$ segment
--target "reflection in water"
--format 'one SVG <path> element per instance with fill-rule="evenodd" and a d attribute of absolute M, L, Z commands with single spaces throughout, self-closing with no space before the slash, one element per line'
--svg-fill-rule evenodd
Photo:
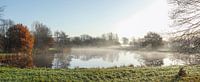
<path fill-rule="evenodd" d="M 50 62 L 52 62 L 54 58 L 54 54 L 49 54 L 51 53 L 47 54 L 43 53 L 44 54 L 34 54 L 33 57 L 33 62 L 35 66 L 40 67 L 46 67 L 50 68 L 52 65 L 52 63 Z"/>
<path fill-rule="evenodd" d="M 146 62 L 144 62 L 146 66 L 160 66 L 164 64 L 163 61 L 163 59 L 156 59 L 148 60 L 150 59 L 146 60 L 144 61 Z"/>
<path fill-rule="evenodd" d="M 118 51 L 110 51 L 113 53 L 106 52 L 108 53 L 104 53 L 97 55 L 77 55 L 78 57 L 73 58 L 69 67 L 71 68 L 78 67 L 90 68 L 93 67 L 109 67 L 118 66 L 118 67 L 120 66 L 133 64 L 139 66 L 137 65 L 141 65 L 139 61 L 138 62 L 139 58 L 134 56 L 138 56 L 136 55 L 128 52 Z M 86 60 L 88 61 L 81 59 L 84 58 L 88 58 L 87 57 L 91 59 Z"/>
<path fill-rule="evenodd" d="M 96 48 L 98 49 L 91 49 L 87 48 L 83 49 L 80 48 L 76 49 L 72 49 L 70 52 L 66 53 L 62 53 L 43 55 L 38 57 L 34 57 L 34 62 L 36 66 L 42 67 L 61 68 L 70 68 L 79 67 L 88 68 L 101 67 L 126 66 L 130 65 L 139 66 L 166 66 L 175 65 L 194 64 L 200 64 L 200 56 L 197 54 L 194 55 L 173 53 L 161 52 L 135 52 L 118 50 L 106 49 Z"/>
<path fill-rule="evenodd" d="M 163 58 L 163 62 L 166 63 L 162 66 L 166 66 L 177 65 L 184 65 L 185 63 L 185 62 L 179 59 L 177 59 L 172 56 L 173 57 L 169 57 L 168 59 L 168 57 L 164 59 Z"/>
<path fill-rule="evenodd" d="M 55 54 L 54 57 L 52 64 L 52 68 L 66 68 L 70 65 L 71 57 L 71 56 L 66 54 L 60 53 L 59 54 Z"/>
<path fill-rule="evenodd" d="M 156 52 L 136 52 L 137 55 L 138 53 L 141 57 L 141 59 L 142 59 L 145 66 L 161 66 L 165 64 L 163 61 L 164 58 L 166 58 L 166 52 L 165 54 Z"/>
<path fill-rule="evenodd" d="M 200 64 L 200 54 L 175 54 L 172 56 L 176 59 L 178 59 L 184 61 L 185 64 L 190 65 L 196 65 Z"/>
<path fill-rule="evenodd" d="M 12 54 L 0 55 L 0 66 L 3 65 L 7 65 L 16 67 L 25 68 L 33 67 L 33 63 L 32 54 L 20 53 L 16 53 L 18 54 Z"/>

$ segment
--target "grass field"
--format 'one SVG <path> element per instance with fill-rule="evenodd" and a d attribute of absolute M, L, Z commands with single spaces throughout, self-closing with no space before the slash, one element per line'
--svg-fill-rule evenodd
<path fill-rule="evenodd" d="M 167 82 L 172 82 L 176 81 L 185 82 L 199 82 L 200 80 L 200 67 L 199 65 L 197 66 L 186 66 L 185 69 L 187 72 L 187 76 L 183 77 L 181 77 L 177 76 L 180 66 L 160 67 L 136 67 L 138 68 L 130 67 L 124 67 L 114 68 L 116 67 L 110 68 L 92 68 L 86 69 L 82 68 L 68 69 L 58 69 L 42 68 L 38 68 L 26 69 L 28 68 L 23 69 L 11 67 L 0 67 L 0 82 L 8 82 L 12 81 L 19 82 L 34 82 L 32 81 L 41 82 L 46 82 L 50 81 L 57 82 L 103 82 L 128 82 L 126 81 L 137 82 L 145 81 L 152 82 L 158 82 L 162 81 Z"/>

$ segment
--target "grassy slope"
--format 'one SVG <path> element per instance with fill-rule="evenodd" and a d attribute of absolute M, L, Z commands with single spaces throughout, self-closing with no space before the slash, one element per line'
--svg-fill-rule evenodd
<path fill-rule="evenodd" d="M 43 81 L 66 82 L 73 81 L 78 82 L 85 81 L 83 82 L 94 81 L 101 81 L 103 82 L 108 81 L 108 82 L 112 81 L 116 82 L 117 81 L 132 81 L 136 82 L 141 81 L 149 81 L 156 82 L 165 81 L 163 82 L 170 81 L 193 81 L 191 80 L 195 81 L 193 82 L 200 81 L 200 66 L 188 66 L 185 68 L 188 74 L 186 77 L 176 77 L 177 73 L 178 72 L 180 67 L 176 66 L 170 67 L 154 67 L 136 68 L 130 67 L 110 68 L 103 68 L 101 69 L 97 68 L 83 69 L 79 68 L 75 69 L 56 69 L 42 68 L 24 69 L 8 67 L 0 67 L 0 82 L 15 81 L 21 82 Z"/>

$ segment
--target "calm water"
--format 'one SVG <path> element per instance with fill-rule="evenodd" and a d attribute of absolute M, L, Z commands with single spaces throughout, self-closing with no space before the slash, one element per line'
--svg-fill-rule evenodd
<path fill-rule="evenodd" d="M 115 50 L 111 49 L 93 48 L 79 48 L 77 49 L 72 49 L 69 51 L 64 53 L 50 54 L 43 54 L 35 55 L 34 58 L 34 64 L 39 67 L 61 68 L 76 68 L 74 67 L 87 68 L 105 67 L 109 67 L 118 66 L 116 67 L 123 66 L 133 65 L 136 66 L 166 66 L 175 65 L 194 64 L 200 64 L 200 55 L 196 54 L 189 54 L 191 55 L 185 54 L 172 53 L 164 52 L 145 52 L 131 51 Z"/>

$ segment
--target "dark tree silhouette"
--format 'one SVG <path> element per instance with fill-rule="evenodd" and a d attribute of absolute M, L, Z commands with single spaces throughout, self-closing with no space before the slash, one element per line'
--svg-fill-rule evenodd
<path fill-rule="evenodd" d="M 81 45 L 81 41 L 80 37 L 77 36 L 72 38 L 72 43 L 77 46 L 80 46 Z"/>
<path fill-rule="evenodd" d="M 0 50 L 5 51 L 6 43 L 7 43 L 6 38 L 6 33 L 9 27 L 13 26 L 14 24 L 15 23 L 11 20 L 3 20 L 2 18 L 0 25 Z"/>
<path fill-rule="evenodd" d="M 152 48 L 157 48 L 161 46 L 162 44 L 162 37 L 158 34 L 153 32 L 149 32 L 149 34 L 148 32 L 146 36 L 144 36 L 144 40 L 142 44 L 143 47 L 147 47 L 148 46 Z"/>
<path fill-rule="evenodd" d="M 119 45 L 120 44 L 119 41 L 118 35 L 111 32 L 110 33 L 102 34 L 102 39 L 106 40 L 105 41 L 104 44 L 107 45 Z"/>

